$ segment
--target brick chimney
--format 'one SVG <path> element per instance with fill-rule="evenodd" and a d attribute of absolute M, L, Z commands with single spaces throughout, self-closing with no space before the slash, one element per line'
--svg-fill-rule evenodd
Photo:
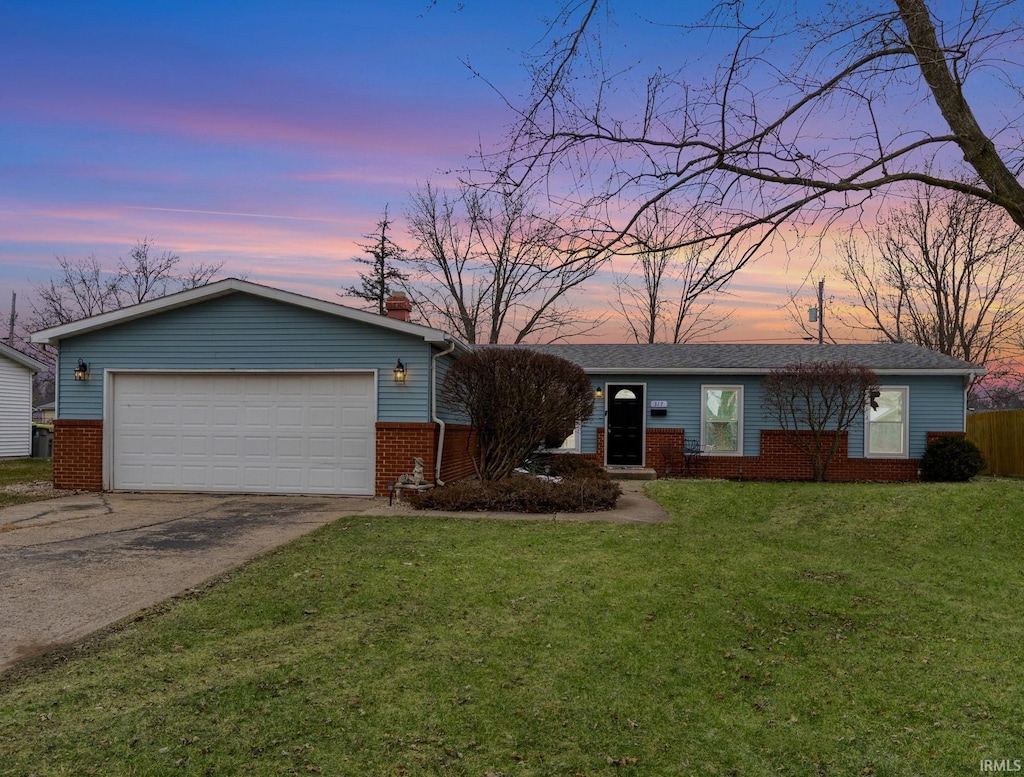
<path fill-rule="evenodd" d="M 387 317 L 398 320 L 408 322 L 411 316 L 412 304 L 403 292 L 396 292 L 387 299 L 385 303 Z"/>

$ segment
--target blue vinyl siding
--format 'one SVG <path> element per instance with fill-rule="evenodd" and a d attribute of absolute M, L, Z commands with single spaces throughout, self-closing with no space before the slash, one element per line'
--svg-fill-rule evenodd
<path fill-rule="evenodd" d="M 683 428 L 688 440 L 699 440 L 701 423 L 701 385 L 739 385 L 744 387 L 744 418 L 743 449 L 744 455 L 757 456 L 759 451 L 759 436 L 757 432 L 764 425 L 762 420 L 760 378 L 743 376 L 651 375 L 626 374 L 622 376 L 592 375 L 590 380 L 598 388 L 605 388 L 607 384 L 632 383 L 646 384 L 645 411 L 645 428 Z M 597 428 L 604 428 L 607 390 L 604 399 L 596 400 L 594 414 L 583 427 L 581 453 L 596 453 Z M 651 417 L 650 402 L 658 400 L 668 401 L 667 415 L 659 417 Z"/>
<path fill-rule="evenodd" d="M 104 369 L 229 370 L 233 369 L 282 370 L 378 370 L 378 421 L 426 422 L 430 420 L 429 394 L 432 347 L 419 338 L 395 331 L 241 293 L 237 293 L 63 340 L 60 345 L 58 418 L 101 419 L 103 408 L 103 373 Z M 75 382 L 72 373 L 79 358 L 87 362 L 92 378 L 87 382 Z M 406 384 L 395 384 L 392 372 L 398 358 L 407 366 Z"/>
<path fill-rule="evenodd" d="M 439 395 L 436 407 L 438 417 L 446 423 L 453 424 L 469 424 L 469 419 L 467 415 L 459 409 L 447 407 Z M 442 356 L 436 360 L 437 370 L 437 389 L 440 393 L 442 389 L 445 377 L 448 371 L 456 358 L 455 353 Z"/>
<path fill-rule="evenodd" d="M 613 376 L 601 374 L 590 376 L 595 388 L 603 388 L 609 383 L 646 383 L 646 428 L 683 428 L 688 440 L 699 440 L 701 427 L 701 385 L 739 385 L 743 387 L 743 455 L 759 456 L 761 429 L 777 429 L 777 424 L 765 414 L 762 404 L 762 376 L 712 375 L 687 375 L 683 376 L 628 374 Z M 911 376 L 887 375 L 880 378 L 881 386 L 909 386 L 909 457 L 918 458 L 924 453 L 927 433 L 933 431 L 963 431 L 965 422 L 963 413 L 964 379 L 959 376 Z M 597 449 L 597 430 L 604 427 L 606 399 L 598 399 L 595 404 L 595 412 L 583 426 L 581 448 L 583 453 L 594 453 Z M 864 432 L 862 419 L 858 420 L 849 433 L 849 456 L 855 458 L 864 456 Z M 654 399 L 668 401 L 667 416 L 651 417 L 649 406 Z"/>

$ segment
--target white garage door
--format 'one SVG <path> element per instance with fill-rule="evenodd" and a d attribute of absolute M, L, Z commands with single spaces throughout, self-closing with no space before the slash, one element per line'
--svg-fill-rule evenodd
<path fill-rule="evenodd" d="M 373 374 L 175 373 L 115 374 L 112 384 L 112 485 L 114 489 L 204 491 L 285 494 L 373 494 L 375 455 L 375 390 Z"/>

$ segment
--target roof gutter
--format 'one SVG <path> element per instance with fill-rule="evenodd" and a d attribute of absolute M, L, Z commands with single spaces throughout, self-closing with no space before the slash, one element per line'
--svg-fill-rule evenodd
<path fill-rule="evenodd" d="M 440 477 L 446 427 L 445 423 L 437 414 L 437 395 L 438 391 L 437 382 L 437 360 L 441 357 L 451 354 L 456 348 L 455 340 L 449 340 L 447 349 L 436 353 L 432 357 L 432 371 L 431 414 L 432 421 L 439 426 L 438 442 L 435 458 L 435 468 L 434 479 L 435 485 L 442 486 L 445 484 Z"/>

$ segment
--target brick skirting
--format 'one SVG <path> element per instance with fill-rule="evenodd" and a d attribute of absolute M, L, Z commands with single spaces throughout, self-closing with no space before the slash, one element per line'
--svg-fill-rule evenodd
<path fill-rule="evenodd" d="M 388 484 L 396 482 L 401 475 L 412 473 L 414 457 L 422 457 L 424 464 L 424 477 L 427 482 L 434 482 L 436 455 L 439 427 L 433 423 L 376 422 L 376 459 L 375 492 L 378 496 L 388 495 Z M 472 476 L 474 472 L 470 448 L 473 438 L 472 430 L 469 426 L 449 424 L 446 428 L 442 459 L 441 480 L 446 481 Z"/>
<path fill-rule="evenodd" d="M 103 487 L 103 422 L 99 420 L 58 420 L 54 422 L 53 472 L 55 488 L 100 491 Z M 387 485 L 413 469 L 413 457 L 423 457 L 425 480 L 433 482 L 439 427 L 432 423 L 377 422 L 376 427 L 375 495 L 388 495 Z M 811 480 L 811 468 L 805 454 L 794 448 L 787 438 L 790 433 L 779 430 L 762 430 L 760 434 L 760 456 L 708 456 L 702 463 L 700 474 L 709 477 L 764 480 Z M 839 448 L 828 470 L 829 481 L 917 481 L 920 459 L 849 458 L 847 434 L 843 433 Z M 682 452 L 686 438 L 684 429 L 648 428 L 646 438 L 645 463 L 662 477 L 678 476 L 683 470 Z M 474 434 L 470 426 L 450 424 L 446 428 L 441 476 L 443 482 L 474 476 L 472 453 Z M 584 455 L 603 464 L 605 453 L 605 430 L 597 429 L 597 452 Z M 928 443 L 940 436 L 964 436 L 964 432 L 927 432 Z"/>
<path fill-rule="evenodd" d="M 55 488 L 94 491 L 101 491 L 103 487 L 103 420 L 71 420 L 55 419 L 54 424 L 53 477 Z"/>
<path fill-rule="evenodd" d="M 806 454 L 795 448 L 788 438 L 795 433 L 781 430 L 761 430 L 760 435 L 760 452 L 758 456 L 707 456 L 700 462 L 699 475 L 706 477 L 761 480 L 812 480 L 812 470 Z M 828 469 L 828 481 L 860 481 L 909 482 L 919 480 L 920 458 L 869 458 L 848 456 L 848 435 L 844 432 L 838 449 Z M 679 476 L 683 471 L 683 450 L 686 440 L 685 430 L 681 428 L 648 428 L 646 432 L 645 465 L 655 470 L 659 477 Z M 586 456 L 603 464 L 605 455 L 605 430 L 598 428 L 597 433 L 597 452 Z M 926 438 L 928 443 L 941 436 L 964 437 L 964 432 L 928 432 Z"/>

